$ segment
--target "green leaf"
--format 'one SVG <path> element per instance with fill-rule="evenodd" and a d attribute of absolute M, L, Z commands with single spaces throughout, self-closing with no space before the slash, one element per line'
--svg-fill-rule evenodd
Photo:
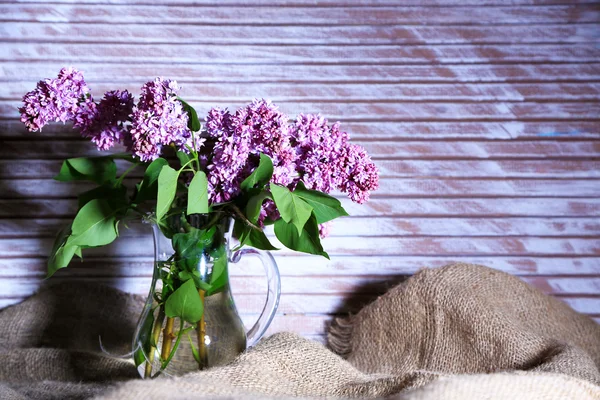
<path fill-rule="evenodd" d="M 137 367 L 146 361 L 145 356 L 141 347 L 142 346 L 138 347 L 134 353 L 133 357 L 136 368 Z"/>
<path fill-rule="evenodd" d="M 168 212 L 176 194 L 179 172 L 167 165 L 164 165 L 161 170 L 158 179 L 157 207 L 156 212 L 157 221 L 161 221 L 164 215 Z"/>
<path fill-rule="evenodd" d="M 126 207 L 128 203 L 127 194 L 127 188 L 122 185 L 115 187 L 111 182 L 82 193 L 78 196 L 79 208 L 81 208 L 90 201 L 94 199 L 103 199 L 107 201 L 112 208 L 116 209 Z"/>
<path fill-rule="evenodd" d="M 71 228 L 70 226 L 66 226 L 58 233 L 53 245 L 47 265 L 48 272 L 46 277 L 50 277 L 59 269 L 67 267 L 75 254 L 81 250 L 77 246 L 71 245 L 67 246 L 66 243 L 70 235 Z"/>
<path fill-rule="evenodd" d="M 301 181 L 300 181 L 293 193 L 295 194 L 306 202 L 312 207 L 318 223 L 321 224 L 342 216 L 347 216 L 348 214 L 342 206 L 339 200 L 325 193 L 319 191 L 307 189 Z"/>
<path fill-rule="evenodd" d="M 314 214 L 312 214 L 303 229 L 300 235 L 292 224 L 286 222 L 282 219 L 280 219 L 275 222 L 274 229 L 276 236 L 281 243 L 292 250 L 312 254 L 321 255 L 329 259 L 328 254 L 324 251 L 320 241 L 318 225 Z"/>
<path fill-rule="evenodd" d="M 191 272 L 195 271 L 203 254 L 204 249 L 212 242 L 212 239 L 216 231 L 216 227 L 213 227 L 207 231 L 195 229 L 188 233 L 180 233 L 173 235 L 172 244 L 176 255 L 175 260 L 180 270 L 186 270 Z"/>
<path fill-rule="evenodd" d="M 92 247 L 105 245 L 110 243 L 115 240 L 118 235 L 116 227 L 117 220 L 115 216 L 118 210 L 113 209 L 106 200 L 100 199 L 93 199 L 86 204 L 80 209 L 73 222 L 71 227 L 72 231 L 71 235 L 67 241 L 65 246 L 73 245 L 74 246 L 87 246 Z"/>
<path fill-rule="evenodd" d="M 100 184 L 116 179 L 117 166 L 111 157 L 92 157 L 90 158 L 73 158 L 65 160 L 62 165 L 59 174 L 53 178 L 59 181 L 88 180 Z"/>
<path fill-rule="evenodd" d="M 165 303 L 165 314 L 169 317 L 173 318 L 177 317 L 192 324 L 198 322 L 201 318 L 203 314 L 203 305 L 193 280 L 189 280 L 184 283 L 174 292 L 169 296 Z"/>
<path fill-rule="evenodd" d="M 273 250 L 280 250 L 273 246 L 268 239 L 264 233 L 264 232 L 260 231 L 250 228 L 250 231 L 243 244 L 259 249 L 268 251 Z"/>
<path fill-rule="evenodd" d="M 141 328 L 139 337 L 141 342 L 141 346 L 137 348 L 134 354 L 134 360 L 136 367 L 140 365 L 146 361 L 146 356 L 151 352 L 152 344 L 152 333 L 154 321 L 154 313 L 150 309 L 143 323 Z"/>
<path fill-rule="evenodd" d="M 198 364 L 202 364 L 202 362 L 200 358 L 198 350 L 195 346 L 192 340 L 190 334 L 189 336 L 189 332 L 187 335 L 191 348 L 193 356 L 195 360 Z"/>
<path fill-rule="evenodd" d="M 272 177 L 273 171 L 273 164 L 271 159 L 266 155 L 261 153 L 258 167 L 241 183 L 241 188 L 243 191 L 247 191 L 253 188 L 257 185 L 260 187 L 262 187 L 270 181 Z"/>
<path fill-rule="evenodd" d="M 210 287 L 207 291 L 206 295 L 209 296 L 223 289 L 228 282 L 227 265 L 228 261 L 227 254 L 224 247 L 219 247 L 216 251 L 214 256 L 213 267 L 210 278 Z"/>
<path fill-rule="evenodd" d="M 252 223 L 256 224 L 260 215 L 261 208 L 264 200 L 272 198 L 267 191 L 263 191 L 254 196 L 250 197 L 247 203 L 245 211 L 246 212 L 246 216 Z"/>
<path fill-rule="evenodd" d="M 259 249 L 264 250 L 279 250 L 272 245 L 266 236 L 263 231 L 259 231 L 248 226 L 242 222 L 236 219 L 234 226 L 234 234 L 236 238 L 240 241 L 240 247 L 246 245 Z"/>
<path fill-rule="evenodd" d="M 158 158 L 151 163 L 150 163 L 146 169 L 143 179 L 138 188 L 135 199 L 135 203 L 140 203 L 147 200 L 152 200 L 156 199 L 157 193 L 157 182 L 161 171 L 163 167 L 168 165 L 168 161 L 163 158 Z"/>
<path fill-rule="evenodd" d="M 311 216 L 312 211 L 312 207 L 302 199 L 285 187 L 279 185 L 271 184 L 270 189 L 274 200 L 282 219 L 286 222 L 292 224 L 296 227 L 298 234 L 301 234 L 305 224 Z"/>
<path fill-rule="evenodd" d="M 187 213 L 188 215 L 195 214 L 203 214 L 209 212 L 208 201 L 208 181 L 205 173 L 199 170 L 194 176 L 188 188 L 188 198 Z"/>
<path fill-rule="evenodd" d="M 188 127 L 192 132 L 196 132 L 200 130 L 201 129 L 201 125 L 199 121 L 197 113 L 195 109 L 185 101 L 179 97 L 177 98 L 182 104 L 184 109 L 188 114 L 189 119 L 188 120 Z"/>
<path fill-rule="evenodd" d="M 185 165 L 194 158 L 194 157 L 190 151 L 190 153 L 186 153 L 182 151 L 177 151 L 176 155 L 180 162 L 181 166 Z"/>

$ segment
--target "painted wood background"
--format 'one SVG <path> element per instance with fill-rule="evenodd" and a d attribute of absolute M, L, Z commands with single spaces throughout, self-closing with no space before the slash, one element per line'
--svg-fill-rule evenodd
<path fill-rule="evenodd" d="M 381 171 L 381 189 L 365 207 L 344 202 L 352 217 L 338 222 L 324 244 L 333 261 L 282 253 L 276 256 L 282 273 L 282 301 L 271 331 L 291 330 L 320 340 L 333 315 L 354 310 L 421 266 L 439 266 L 454 261 L 481 263 L 516 275 L 600 321 L 600 3 L 582 0 L 325 0 L 253 1 L 251 7 L 242 0 L 54 0 L 50 1 L 0 1 L 0 294 L 0 306 L 11 304 L 34 292 L 42 282 L 46 257 L 56 228 L 74 214 L 79 186 L 52 181 L 62 158 L 94 153 L 93 148 L 68 127 L 56 125 L 38 134 L 27 133 L 18 122 L 17 108 L 21 96 L 41 78 L 54 76 L 62 65 L 73 65 L 83 70 L 94 93 L 124 87 L 138 94 L 142 83 L 159 75 L 179 80 L 183 93 L 203 113 L 211 104 L 238 106 L 256 97 L 270 98 L 292 116 L 299 112 L 320 112 L 333 120 L 340 120 L 355 140 L 368 149 Z M 143 228 L 134 227 L 110 248 L 88 251 L 87 260 L 59 273 L 54 280 L 94 280 L 137 293 L 147 292 L 151 270 L 151 239 Z M 259 267 L 251 262 L 245 267 L 232 267 L 239 308 L 249 324 L 261 306 L 264 286 Z"/>

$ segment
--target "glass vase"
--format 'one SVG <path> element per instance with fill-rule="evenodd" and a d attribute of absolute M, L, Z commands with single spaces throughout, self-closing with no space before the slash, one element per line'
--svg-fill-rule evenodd
<path fill-rule="evenodd" d="M 232 218 L 214 213 L 202 215 L 198 214 L 187 217 L 182 214 L 169 217 L 164 225 L 153 225 L 155 252 L 154 272 L 148 297 L 138 323 L 133 342 L 134 360 L 141 376 L 145 378 L 151 378 L 161 374 L 177 376 L 189 372 L 229 363 L 249 346 L 254 345 L 266 331 L 276 312 L 280 293 L 279 273 L 274 259 L 270 253 L 252 248 L 247 248 L 235 251 L 231 250 Z M 245 254 L 259 257 L 264 267 L 268 284 L 267 299 L 261 314 L 254 326 L 247 333 L 238 314 L 229 283 L 229 264 L 238 262 Z"/>

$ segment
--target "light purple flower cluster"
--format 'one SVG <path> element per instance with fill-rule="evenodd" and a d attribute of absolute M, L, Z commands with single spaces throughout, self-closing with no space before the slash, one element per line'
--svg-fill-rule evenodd
<path fill-rule="evenodd" d="M 329 126 L 326 119 L 318 115 L 299 115 L 296 123 L 291 126 L 288 122 L 288 117 L 280 112 L 276 106 L 266 100 L 255 100 L 250 104 L 240 109 L 234 114 L 215 108 L 210 111 L 206 120 L 206 129 L 212 143 L 205 148 L 206 154 L 209 185 L 209 198 L 212 203 L 227 202 L 240 193 L 240 183 L 256 168 L 259 152 L 270 156 L 274 164 L 274 173 L 271 182 L 294 188 L 298 181 L 302 181 L 308 188 L 328 193 L 335 189 L 347 192 L 349 197 L 357 203 L 363 203 L 368 200 L 370 192 L 378 188 L 378 170 L 362 147 L 350 143 L 348 134 L 340 130 L 339 122 Z M 280 217 L 271 200 L 264 203 L 259 221 L 261 225 L 265 218 L 276 219 Z M 321 233 L 325 234 L 329 231 L 328 227 L 321 227 Z"/>
<path fill-rule="evenodd" d="M 290 143 L 288 117 L 279 111 L 277 107 L 267 100 L 255 100 L 250 104 L 237 110 L 235 114 L 216 108 L 210 110 L 206 119 L 206 130 L 213 143 L 205 149 L 212 152 L 212 156 L 209 161 L 207 167 L 209 186 L 209 198 L 211 202 L 216 203 L 228 201 L 240 192 L 240 183 L 257 167 L 260 153 L 266 154 L 273 160 L 274 168 L 273 182 L 283 185 L 290 185 L 295 179 L 294 151 Z"/>
<path fill-rule="evenodd" d="M 21 120 L 30 131 L 38 131 L 50 121 L 57 121 L 66 122 L 74 119 L 81 106 L 93 102 L 89 89 L 83 77 L 82 73 L 73 68 L 62 68 L 56 79 L 47 79 L 38 83 L 35 89 L 27 93 L 23 98 L 24 106 L 18 109 L 21 114 Z"/>
<path fill-rule="evenodd" d="M 318 115 L 304 115 L 300 114 L 297 120 L 293 136 L 292 145 L 297 151 L 298 157 L 296 161 L 301 179 L 307 188 L 329 193 L 335 188 L 347 193 L 351 200 L 360 204 L 369 200 L 370 192 L 378 188 L 378 170 L 364 149 L 360 146 L 350 143 L 348 134 L 340 130 L 339 122 L 329 126 L 326 119 Z"/>
<path fill-rule="evenodd" d="M 155 80 L 147 83 L 142 87 L 142 93 L 137 106 L 133 111 L 130 135 L 125 142 L 129 150 L 143 161 L 151 161 L 159 157 L 162 152 L 162 147 L 173 143 L 178 150 L 189 152 L 185 146 L 192 146 L 192 133 L 188 127 L 188 115 L 183 108 L 182 104 L 177 98 L 179 87 L 175 81 L 156 78 Z"/>
<path fill-rule="evenodd" d="M 208 156 L 206 170 L 207 174 L 209 199 L 211 203 L 219 203 L 228 201 L 240 192 L 240 184 L 243 179 L 242 172 L 247 163 L 250 152 L 248 131 L 236 129 L 237 124 L 232 115 L 226 110 L 214 108 L 209 111 L 206 121 L 206 129 L 211 142 L 203 149 L 213 154 Z"/>

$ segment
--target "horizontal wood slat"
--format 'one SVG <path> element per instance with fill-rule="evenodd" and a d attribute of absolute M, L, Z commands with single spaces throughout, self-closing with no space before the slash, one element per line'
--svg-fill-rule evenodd
<path fill-rule="evenodd" d="M 521 216 L 550 217 L 554 216 L 571 217 L 581 217 L 596 216 L 600 214 L 600 198 L 531 198 L 510 199 L 500 198 L 469 198 L 461 199 L 415 198 L 405 198 L 401 200 L 375 198 L 363 205 L 357 205 L 346 199 L 342 199 L 343 205 L 350 215 L 358 217 L 381 217 L 402 216 L 453 217 L 457 216 L 470 217 L 500 217 Z M 77 210 L 77 201 L 70 199 L 0 199 L 0 217 L 8 218 L 57 217 L 73 217 Z"/>
<path fill-rule="evenodd" d="M 301 102 L 283 102 L 279 101 L 280 108 L 290 115 L 296 115 L 302 113 L 322 114 L 333 120 L 341 119 L 350 121 L 365 120 L 425 121 L 464 120 L 502 120 L 506 121 L 525 120 L 600 120 L 600 102 L 558 103 L 537 103 L 533 102 L 513 103 L 437 103 L 433 102 L 425 103 L 397 102 L 393 103 L 373 102 L 355 103 Z M 0 101 L 0 118 L 15 118 L 18 114 L 17 109 L 22 105 L 20 101 L 5 101 Z M 202 116 L 212 107 L 231 108 L 236 109 L 241 104 L 193 102 L 192 104 Z"/>
<path fill-rule="evenodd" d="M 398 179 L 390 178 L 381 180 L 379 189 L 373 198 L 392 197 L 396 202 L 408 198 L 452 198 L 493 197 L 497 198 L 510 197 L 558 197 L 575 198 L 600 197 L 600 179 L 579 179 L 569 178 L 567 174 L 558 172 L 558 176 L 563 176 L 564 180 L 553 179 L 549 180 L 538 179 L 532 180 L 478 180 L 473 178 L 456 180 L 434 178 L 428 179 Z M 45 179 L 6 180 L 0 178 L 0 199 L 55 198 L 74 198 L 84 191 L 93 189 L 95 184 L 68 183 Z M 139 179 L 127 180 L 126 182 L 132 189 Z M 600 170 L 589 174 L 597 178 Z M 586 176 L 586 167 L 578 176 Z M 551 174 L 552 169 L 547 173 Z"/>
<path fill-rule="evenodd" d="M 553 171 L 552 163 L 548 162 L 532 161 L 530 159 L 557 158 L 595 158 L 600 159 L 600 141 L 576 141 L 564 142 L 548 140 L 544 141 L 492 142 L 463 141 L 459 142 L 406 141 L 398 142 L 379 142 L 355 140 L 354 142 L 363 146 L 373 159 L 449 159 L 481 159 L 526 158 L 534 165 L 538 164 L 542 174 L 544 169 Z M 0 150 L 0 156 L 3 160 L 14 158 L 40 159 L 52 157 L 60 159 L 72 157 L 95 156 L 106 154 L 98 151 L 94 145 L 87 140 L 71 141 L 55 140 L 49 143 L 36 140 L 36 133 L 31 133 L 27 140 L 5 140 Z M 564 169 L 570 165 L 572 172 L 581 169 L 589 172 L 600 167 L 599 161 L 590 161 L 586 167 L 584 160 L 574 160 L 561 163 L 554 163 L 554 169 Z M 124 147 L 115 147 L 114 151 L 125 151 Z"/>
<path fill-rule="evenodd" d="M 339 296 L 344 294 L 365 295 L 382 294 L 407 278 L 405 277 L 397 277 L 393 279 L 388 279 L 348 276 L 350 277 L 328 277 L 324 279 L 317 279 L 313 277 L 287 277 L 282 282 L 282 292 L 286 295 L 301 295 L 328 294 Z M 597 293 L 600 288 L 600 278 L 584 277 L 571 278 L 567 277 L 538 277 L 521 277 L 521 279 L 548 294 L 563 294 L 567 295 Z M 116 278 L 97 276 L 77 277 L 78 281 L 96 282 L 130 292 L 140 294 L 146 294 L 151 282 L 151 276 L 126 278 L 122 277 Z M 22 297 L 30 295 L 38 288 L 41 282 L 41 278 L 11 278 L 10 282 L 4 279 L 0 282 L 0 293 L 8 293 L 13 297 Z M 244 277 L 238 279 L 232 277 L 232 285 L 235 295 L 250 294 L 260 294 L 267 293 L 263 277 Z M 73 278 L 56 275 L 53 280 L 57 283 L 61 281 L 74 281 Z M 11 287 L 10 283 L 14 283 L 15 288 Z"/>
<path fill-rule="evenodd" d="M 508 3 L 502 0 L 402 0 L 402 7 L 447 7 L 473 5 L 480 6 L 540 6 L 553 5 L 596 4 L 597 2 L 592 0 L 512 0 Z M 283 0 L 276 3 L 278 7 L 302 6 L 313 7 L 333 6 L 344 7 L 353 7 L 398 6 L 398 0 Z M 247 4 L 241 0 L 161 0 L 160 4 L 167 5 L 190 6 L 209 6 L 226 5 L 239 7 Z M 119 4 L 123 5 L 138 4 L 148 4 L 148 0 L 53 0 L 53 3 L 62 3 L 69 4 L 73 3 L 105 5 Z M 37 4 L 44 3 L 40 0 L 0 0 L 0 3 L 33 3 Z M 270 0 L 254 0 L 252 6 L 272 7 L 274 3 Z"/>
<path fill-rule="evenodd" d="M 71 63 L 79 61 L 94 62 L 114 62 L 151 64 L 155 62 L 233 64 L 362 64 L 426 64 L 434 62 L 443 64 L 502 63 L 561 63 L 588 62 L 597 63 L 600 55 L 600 48 L 593 44 L 584 44 L 552 45 L 548 44 L 530 45 L 453 45 L 437 46 L 415 45 L 405 46 L 363 45 L 329 46 L 316 45 L 312 46 L 292 45 L 281 46 L 273 45 L 213 45 L 171 44 L 167 46 L 156 44 L 86 44 L 71 43 L 58 45 L 51 43 L 17 43 L 5 42 L 0 50 L 0 61 L 19 61 L 23 62 L 46 60 Z"/>
<path fill-rule="evenodd" d="M 508 121 L 502 122 L 492 121 L 466 122 L 462 121 L 444 122 L 394 122 L 386 121 L 364 122 L 352 122 L 344 121 L 343 129 L 350 132 L 352 139 L 369 140 L 380 140 L 400 142 L 410 140 L 511 140 L 519 139 L 526 140 L 559 140 L 563 142 L 567 140 L 600 139 L 600 125 L 593 121 L 574 121 L 546 121 L 542 122 L 520 121 Z M 0 120 L 0 135 L 7 140 L 20 138 L 32 140 L 47 139 L 59 140 L 67 138 L 72 139 L 81 139 L 80 135 L 69 125 L 53 124 L 45 127 L 42 131 L 33 133 L 26 130 L 22 123 L 18 122 L 13 119 L 5 120 Z M 329 121 L 336 120 L 328 116 Z M 53 156 L 48 153 L 45 158 Z"/>
<path fill-rule="evenodd" d="M 427 179 L 478 178 L 487 180 L 491 188 L 502 186 L 503 182 L 489 182 L 492 178 L 535 178 L 541 181 L 539 186 L 552 185 L 546 178 L 557 180 L 564 177 L 572 182 L 555 182 L 556 185 L 571 184 L 576 185 L 581 184 L 581 191 L 569 192 L 584 195 L 586 186 L 583 180 L 577 180 L 573 178 L 598 178 L 598 173 L 600 160 L 578 160 L 575 154 L 568 153 L 569 145 L 557 146 L 554 142 L 550 147 L 561 149 L 556 153 L 560 159 L 550 154 L 546 155 L 555 159 L 547 160 L 516 160 L 512 159 L 504 160 L 435 160 L 377 159 L 377 165 L 382 179 L 397 178 L 409 178 L 417 182 L 423 181 Z M 58 173 L 63 160 L 39 160 L 35 159 L 25 160 L 5 160 L 0 160 L 0 178 L 7 179 L 33 179 L 52 178 Z M 130 177 L 141 178 L 142 171 L 136 169 L 129 174 Z M 588 187 L 593 195 L 597 193 L 592 180 Z M 412 153 L 411 156 L 419 157 L 419 153 Z M 555 193 L 562 192 L 558 186 Z M 84 152 L 72 154 L 80 156 Z M 584 146 L 572 146 L 576 149 Z M 84 190 L 83 185 L 78 191 Z M 544 153 L 537 156 L 544 157 Z M 535 181 L 528 184 L 535 185 Z"/>
<path fill-rule="evenodd" d="M 350 217 L 337 220 L 331 226 L 331 236 L 456 236 L 462 237 L 481 236 L 589 236 L 596 237 L 600 235 L 600 218 L 563 218 L 557 217 L 547 218 L 459 218 L 395 218 L 357 219 Z M 70 223 L 69 219 L 46 218 L 42 219 L 5 219 L 0 227 L 0 237 L 9 238 L 15 238 L 31 236 L 38 237 L 52 237 L 61 227 Z M 120 236 L 137 236 L 150 234 L 150 226 L 143 224 L 129 224 L 130 229 L 120 229 Z"/>
<path fill-rule="evenodd" d="M 562 23 L 570 22 L 574 23 L 597 22 L 600 18 L 600 13 L 597 5 L 583 5 L 567 6 L 563 5 L 539 7 L 453 7 L 445 9 L 443 13 L 431 12 L 431 9 L 416 7 L 317 7 L 287 7 L 283 13 L 279 7 L 259 7 L 245 6 L 242 13 L 239 7 L 210 7 L 202 6 L 190 7 L 154 5 L 138 5 L 134 6 L 114 4 L 109 7 L 98 7 L 82 5 L 51 5 L 1 4 L 0 15 L 3 20 L 14 21 L 72 22 L 161 24 L 176 23 L 183 24 L 244 25 L 329 25 L 333 24 L 346 25 L 422 24 L 437 25 L 463 24 L 468 25 L 501 24 Z"/>
<path fill-rule="evenodd" d="M 561 102 L 576 101 L 600 101 L 600 83 L 587 83 L 577 83 L 495 84 L 328 84 L 300 84 L 296 83 L 284 84 L 270 84 L 258 83 L 241 85 L 237 84 L 189 83 L 184 85 L 181 94 L 188 101 L 209 102 L 232 102 L 247 103 L 259 93 L 274 102 L 315 101 L 334 101 L 342 97 L 347 101 L 363 101 L 367 100 L 392 102 L 396 101 L 427 102 L 438 102 L 442 101 L 455 102 L 527 102 L 560 100 Z M 25 93 L 36 87 L 36 81 L 6 82 L 3 93 L 6 99 L 20 100 Z M 93 87 L 92 93 L 99 97 L 107 91 L 117 88 L 121 90 L 125 89 L 137 95 L 140 91 L 140 84 L 98 84 Z"/>
<path fill-rule="evenodd" d="M 101 63 L 90 63 L 81 58 L 76 64 L 85 74 L 93 89 L 97 82 L 119 82 L 127 85 L 140 84 L 157 76 L 171 77 L 181 82 L 213 82 L 226 83 L 255 82 L 296 83 L 300 82 L 391 83 L 409 83 L 420 82 L 433 83 L 474 82 L 478 83 L 545 82 L 584 82 L 600 80 L 600 63 L 591 63 L 587 64 L 575 63 L 551 65 L 525 63 L 500 65 L 485 64 L 471 65 L 331 65 L 279 65 L 273 64 L 262 67 L 249 67 L 243 68 L 238 65 L 216 64 L 188 64 L 155 63 L 148 65 Z M 46 60 L 25 63 L 9 61 L 0 63 L 0 80 L 9 82 L 22 80 L 33 81 L 56 75 L 65 63 Z M 253 98 L 261 93 L 252 93 Z"/>
<path fill-rule="evenodd" d="M 395 256 L 380 256 L 340 255 L 330 260 L 320 257 L 314 257 L 307 255 L 283 255 L 277 252 L 274 256 L 277 262 L 282 276 L 379 276 L 383 279 L 403 275 L 409 275 L 424 267 L 439 267 L 453 263 L 472 263 L 489 266 L 512 274 L 524 276 L 600 276 L 600 257 L 513 256 L 450 256 L 446 255 L 426 256 L 405 255 Z M 117 279 L 124 277 L 149 276 L 152 272 L 152 257 L 147 255 L 143 257 L 133 257 L 129 256 L 116 258 L 107 253 L 100 258 L 85 256 L 85 262 L 75 261 L 71 268 L 59 272 L 69 276 L 91 276 L 100 274 Z M 46 256 L 35 258 L 0 258 L 0 275 L 4 277 L 16 276 L 27 277 L 43 277 L 46 273 Z M 253 258 L 245 258 L 238 264 L 231 265 L 230 272 L 232 276 L 262 276 L 264 272 L 258 260 Z"/>
<path fill-rule="evenodd" d="M 338 256 L 343 254 L 390 256 L 413 255 L 432 255 L 443 254 L 449 256 L 484 256 L 488 255 L 517 256 L 539 255 L 544 256 L 600 256 L 600 242 L 595 238 L 544 237 L 472 237 L 467 240 L 455 237 L 365 237 L 361 238 L 331 237 L 324 243 L 324 249 L 332 256 Z M 153 241 L 151 237 L 145 236 L 136 238 L 122 237 L 109 248 L 91 248 L 84 251 L 84 256 L 96 257 L 110 255 L 115 257 L 122 256 L 152 256 Z M 0 239 L 0 253 L 2 258 L 19 257 L 45 257 L 52 247 L 53 240 L 44 238 L 24 238 L 22 239 Z M 286 249 L 281 249 L 281 254 L 294 254 Z"/>
<path fill-rule="evenodd" d="M 105 43 L 141 43 L 248 44 L 314 44 L 337 45 L 360 44 L 487 44 L 510 43 L 585 43 L 597 39 L 600 29 L 595 25 L 528 25 L 511 27 L 512 36 L 507 37 L 505 26 L 410 26 L 394 25 L 372 26 L 365 25 L 353 26 L 314 26 L 309 29 L 299 29 L 294 26 L 280 26 L 275 31 L 272 27 L 260 26 L 187 26 L 184 30 L 177 24 L 161 24 L 161 36 L 156 36 L 156 29 L 151 26 L 137 25 L 122 25 L 118 31 L 110 24 L 67 23 L 5 22 L 0 28 L 0 32 L 5 40 L 22 42 L 35 41 L 67 43 L 72 42 Z"/>
<path fill-rule="evenodd" d="M 484 6 L 540 6 L 553 5 L 596 4 L 597 2 L 592 0 L 512 0 L 508 3 L 502 0 L 402 0 L 402 7 L 448 7 L 469 5 Z M 313 7 L 333 6 L 342 7 L 353 7 L 398 6 L 398 0 L 283 0 L 276 3 L 278 7 L 302 6 Z M 167 5 L 190 6 L 209 6 L 226 5 L 239 7 L 248 5 L 241 0 L 161 0 L 160 4 Z M 64 3 L 68 4 L 72 3 L 106 5 L 119 4 L 123 5 L 136 4 L 148 4 L 148 0 L 52 0 L 56 4 Z M 273 7 L 273 0 L 253 0 L 252 7 Z M 44 3 L 40 0 L 0 0 L 0 3 Z"/>

